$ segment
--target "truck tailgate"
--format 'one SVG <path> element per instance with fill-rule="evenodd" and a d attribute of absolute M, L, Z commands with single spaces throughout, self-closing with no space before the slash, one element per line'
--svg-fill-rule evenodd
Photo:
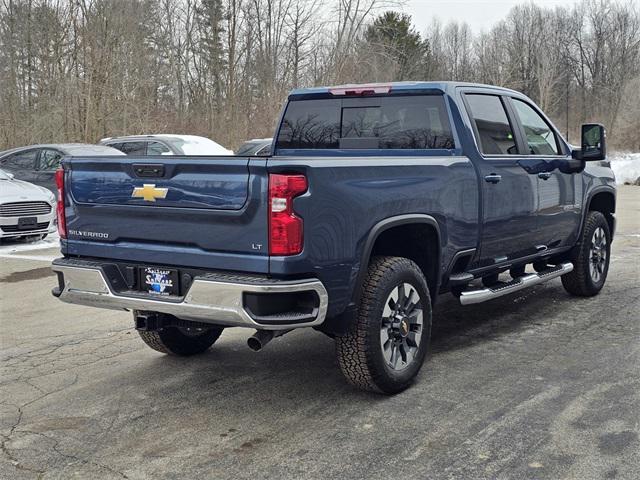
<path fill-rule="evenodd" d="M 65 161 L 65 189 L 68 238 L 63 244 L 63 253 L 111 259 L 230 270 L 268 271 L 266 194 L 268 181 L 264 159 L 253 160 L 243 157 L 130 157 L 108 157 L 72 158 Z"/>

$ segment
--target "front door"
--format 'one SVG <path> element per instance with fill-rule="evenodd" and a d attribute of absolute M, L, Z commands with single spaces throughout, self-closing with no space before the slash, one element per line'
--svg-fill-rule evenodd
<path fill-rule="evenodd" d="M 55 176 L 55 172 L 60 166 L 63 155 L 61 152 L 53 149 L 46 148 L 40 150 L 37 165 L 37 176 L 33 183 L 44 187 L 56 193 Z"/>
<path fill-rule="evenodd" d="M 572 159 L 569 151 L 565 151 L 556 132 L 548 121 L 538 112 L 534 106 L 519 98 L 510 98 L 521 134 L 526 145 L 525 157 L 531 173 L 537 176 L 539 203 L 537 216 L 538 240 L 545 248 L 555 248 L 574 243 L 581 219 L 579 202 L 576 189 L 580 188 L 579 175 L 576 171 L 580 169 L 580 161 Z"/>
<path fill-rule="evenodd" d="M 538 207 L 538 177 L 529 173 L 519 162 L 521 146 L 519 145 L 507 112 L 505 101 L 500 95 L 468 93 L 464 97 L 472 122 L 477 145 L 483 157 L 477 160 L 482 186 L 482 214 L 483 220 L 480 251 L 480 266 L 487 266 L 505 262 L 535 253 L 538 246 L 536 242 L 536 214 Z"/>

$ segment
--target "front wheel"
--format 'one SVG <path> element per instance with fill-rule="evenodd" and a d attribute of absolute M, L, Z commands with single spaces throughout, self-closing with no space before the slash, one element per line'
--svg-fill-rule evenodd
<path fill-rule="evenodd" d="M 605 283 L 609 268 L 611 241 L 609 226 L 603 214 L 597 211 L 590 211 L 587 216 L 579 241 L 572 253 L 573 271 L 561 277 L 563 286 L 568 293 L 578 296 L 593 296 L 599 293 Z"/>
<path fill-rule="evenodd" d="M 399 257 L 375 257 L 371 262 L 363 285 L 357 318 L 347 334 L 336 338 L 336 353 L 341 370 L 349 382 L 364 390 L 392 394 L 403 390 L 410 385 L 420 370 L 429 348 L 432 311 L 427 283 L 419 267 L 411 260 Z"/>

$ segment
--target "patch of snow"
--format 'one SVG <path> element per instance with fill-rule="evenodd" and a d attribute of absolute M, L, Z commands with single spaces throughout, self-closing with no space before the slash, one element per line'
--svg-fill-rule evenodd
<path fill-rule="evenodd" d="M 0 255 L 10 255 L 16 253 L 39 250 L 59 247 L 59 237 L 57 231 L 48 235 L 45 239 L 34 242 L 30 242 L 28 243 L 21 239 L 4 239 L 0 245 Z"/>
<path fill-rule="evenodd" d="M 634 182 L 640 175 L 640 152 L 636 153 L 624 152 L 613 152 L 608 154 L 607 158 L 611 163 L 611 167 L 615 174 L 617 184 L 622 184 L 625 182 Z"/>

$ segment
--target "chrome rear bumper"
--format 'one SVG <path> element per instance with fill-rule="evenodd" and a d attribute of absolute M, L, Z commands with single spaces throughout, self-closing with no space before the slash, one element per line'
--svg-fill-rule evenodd
<path fill-rule="evenodd" d="M 95 262 L 61 258 L 53 261 L 52 270 L 59 275 L 59 286 L 54 289 L 52 293 L 64 302 L 108 309 L 147 311 L 169 314 L 182 319 L 226 326 L 236 326 L 270 330 L 279 330 L 320 325 L 324 320 L 327 312 L 328 296 L 322 282 L 316 279 L 289 281 L 281 281 L 247 276 L 235 275 L 222 275 L 218 278 L 212 275 L 196 276 L 185 295 L 179 297 L 165 298 L 142 292 L 129 291 L 125 292 L 114 292 L 105 277 L 104 270 Z M 274 315 L 272 320 L 265 321 L 265 317 L 255 318 L 244 304 L 244 293 L 268 294 L 314 292 L 317 296 L 317 305 L 306 315 L 281 313 Z"/>

